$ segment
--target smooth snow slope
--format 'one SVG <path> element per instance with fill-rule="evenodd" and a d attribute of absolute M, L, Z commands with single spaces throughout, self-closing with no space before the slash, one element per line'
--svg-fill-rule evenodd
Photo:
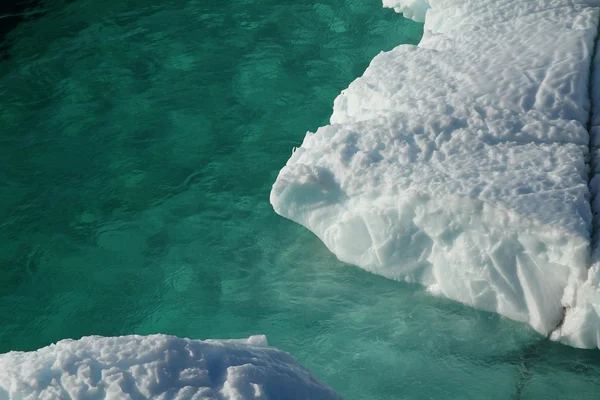
<path fill-rule="evenodd" d="M 0 399 L 191 399 L 342 399 L 334 391 L 314 378 L 310 372 L 298 364 L 289 354 L 268 346 L 264 336 L 253 336 L 246 340 L 210 340 L 204 341 L 185 339 L 164 335 L 151 336 L 85 337 L 79 340 L 65 340 L 33 352 L 11 352 L 0 356 Z"/>
<path fill-rule="evenodd" d="M 429 1 L 399 0 L 383 2 L 418 19 L 425 14 L 425 34 L 419 46 L 402 45 L 375 58 L 366 72 L 336 99 L 330 125 L 308 134 L 277 177 L 270 198 L 276 212 L 311 229 L 340 259 L 391 278 L 422 283 L 431 291 L 484 310 L 493 311 L 527 323 L 542 334 L 585 348 L 597 343 L 574 335 L 563 335 L 556 329 L 574 306 L 577 288 L 586 280 L 590 256 L 592 221 L 588 184 L 589 164 L 589 74 L 600 12 L 599 0 L 433 0 Z"/>

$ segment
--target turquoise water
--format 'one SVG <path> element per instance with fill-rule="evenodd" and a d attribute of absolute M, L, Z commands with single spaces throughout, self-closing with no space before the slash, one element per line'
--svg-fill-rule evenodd
<path fill-rule="evenodd" d="M 41 18 L 22 23 L 11 34 L 7 58 L 0 62 L 0 316 L 0 351 L 32 350 L 64 338 L 94 334 L 109 335 L 165 333 L 194 338 L 237 338 L 264 332 L 272 345 L 287 351 L 348 399 L 593 399 L 600 395 L 600 352 L 576 350 L 544 340 L 526 326 L 427 295 L 420 287 L 383 279 L 337 261 L 313 234 L 273 213 L 267 199 L 277 173 L 307 131 L 327 123 L 334 97 L 362 72 L 377 53 L 403 43 L 418 43 L 423 27 L 382 8 L 378 0 L 335 1 L 265 0 L 111 1 L 67 0 L 46 7 Z"/>

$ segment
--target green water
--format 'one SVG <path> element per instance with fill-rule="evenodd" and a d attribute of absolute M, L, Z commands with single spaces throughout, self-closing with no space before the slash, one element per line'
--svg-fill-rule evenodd
<path fill-rule="evenodd" d="M 11 33 L 9 53 L 0 65 L 0 352 L 35 349 L 61 339 L 93 334 L 110 335 L 165 333 L 194 338 L 237 338 L 264 332 L 272 345 L 287 351 L 348 399 L 596 399 L 600 394 L 600 352 L 573 349 L 545 341 L 524 325 L 427 295 L 421 288 L 384 279 L 338 262 L 310 232 L 274 214 L 268 202 L 270 187 L 294 146 L 299 145 L 306 131 L 327 123 L 334 97 L 361 73 L 377 53 L 403 43 L 418 43 L 423 27 L 382 8 L 378 0 L 275 1 L 221 0 L 156 1 L 140 0 L 76 0 L 54 2 L 40 19 L 22 23 Z"/>

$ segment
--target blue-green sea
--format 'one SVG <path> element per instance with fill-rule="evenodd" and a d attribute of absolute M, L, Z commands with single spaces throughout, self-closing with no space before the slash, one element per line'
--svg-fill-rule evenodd
<path fill-rule="evenodd" d="M 42 3 L 35 17 L 24 21 L 8 34 L 0 70 L 0 351 L 33 350 L 59 340 L 84 336 L 164 333 L 193 338 L 238 338 L 264 333 L 272 345 L 287 351 L 347 399 L 600 399 L 600 351 L 578 350 L 549 342 L 524 325 L 429 295 L 420 287 L 384 279 L 338 261 L 312 233 L 274 213 L 267 199 L 276 175 L 306 133 L 327 123 L 335 96 L 363 72 L 374 55 L 403 43 L 418 44 L 424 27 L 383 8 L 379 0 L 67 0 Z"/>

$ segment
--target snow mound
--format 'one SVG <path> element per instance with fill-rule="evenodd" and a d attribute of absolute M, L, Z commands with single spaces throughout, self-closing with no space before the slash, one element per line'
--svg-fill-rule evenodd
<path fill-rule="evenodd" d="M 253 336 L 245 340 L 193 340 L 164 335 L 145 336 L 100 337 L 96 336 L 86 337 L 79 340 L 64 340 L 33 352 L 11 352 L 0 356 L 0 399 L 101 399 L 271 399 L 282 398 L 317 399 L 342 399 L 334 391 L 315 379 L 309 371 L 298 364 L 289 354 L 268 346 L 265 336 Z"/>
<path fill-rule="evenodd" d="M 578 288 L 587 278 L 590 259 L 592 220 L 589 185 L 589 73 L 600 14 L 600 1 L 544 0 L 451 0 L 421 1 L 399 0 L 383 2 L 417 19 L 426 9 L 425 34 L 419 46 L 401 45 L 377 56 L 363 74 L 336 98 L 330 124 L 308 134 L 279 174 L 271 193 L 271 202 L 276 212 L 297 222 L 314 232 L 339 259 L 390 278 L 420 283 L 445 296 L 480 309 L 496 312 L 515 320 L 527 322 L 540 333 L 577 346 L 593 347 L 597 344 L 556 333 L 575 303 Z"/>

